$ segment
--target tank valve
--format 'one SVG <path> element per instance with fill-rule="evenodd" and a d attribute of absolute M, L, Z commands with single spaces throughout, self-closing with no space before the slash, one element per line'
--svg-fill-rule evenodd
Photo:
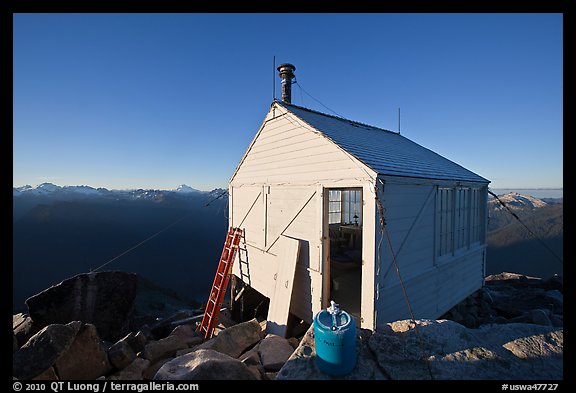
<path fill-rule="evenodd" d="M 337 318 L 340 313 L 339 305 L 337 304 L 332 300 L 329 302 L 331 303 L 330 307 L 328 307 L 327 311 L 331 314 L 332 318 L 332 325 L 331 330 L 333 331 L 337 330 L 338 323 L 337 322 Z"/>

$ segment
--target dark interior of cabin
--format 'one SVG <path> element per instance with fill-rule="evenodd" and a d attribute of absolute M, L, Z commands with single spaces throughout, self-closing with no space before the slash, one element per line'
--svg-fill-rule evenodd
<path fill-rule="evenodd" d="M 340 308 L 355 317 L 359 326 L 361 295 L 362 247 L 362 190 L 358 188 L 350 188 L 346 189 L 329 189 L 328 194 L 329 201 L 328 206 L 329 234 L 330 244 L 330 299 L 339 304 Z"/>

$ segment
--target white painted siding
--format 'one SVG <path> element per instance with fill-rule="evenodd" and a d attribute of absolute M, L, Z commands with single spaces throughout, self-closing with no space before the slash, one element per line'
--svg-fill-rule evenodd
<path fill-rule="evenodd" d="M 386 183 L 384 187 L 384 193 L 381 197 L 382 204 L 385 209 L 385 217 L 387 230 L 401 274 L 406 279 L 416 276 L 433 267 L 434 260 L 433 256 L 434 238 L 434 195 L 435 189 L 434 185 L 402 184 Z M 380 246 L 381 256 L 379 280 L 382 289 L 397 284 L 397 275 L 392 262 L 392 256 L 386 236 Z"/>
<path fill-rule="evenodd" d="M 291 113 L 287 112 L 285 108 L 279 107 L 274 110 L 276 116 L 272 118 L 272 111 L 268 114 L 267 119 L 247 152 L 232 178 L 230 183 L 233 187 L 239 185 L 274 184 L 316 184 L 328 181 L 355 179 L 366 179 L 375 178 L 376 174 L 355 158 L 349 154 Z"/>
<path fill-rule="evenodd" d="M 484 249 L 482 248 L 442 266 L 434 267 L 415 276 L 407 279 L 403 277 L 408 298 L 416 319 L 436 319 L 473 292 L 482 287 L 483 283 L 483 267 L 482 262 Z M 395 272 L 393 272 L 394 284 L 380 290 L 380 299 L 377 303 L 377 325 L 401 319 L 407 319 L 411 318 L 408 308 L 407 303 Z"/>
<path fill-rule="evenodd" d="M 249 216 L 253 214 L 260 216 L 251 220 L 245 219 L 244 225 L 248 248 L 248 261 L 249 278 L 244 277 L 244 281 L 269 298 L 274 292 L 274 278 L 279 268 L 277 264 L 280 259 L 278 243 L 279 236 L 284 235 L 300 240 L 300 251 L 296 269 L 291 307 L 291 312 L 311 323 L 313 314 L 321 309 L 322 280 L 321 275 L 321 226 L 319 210 L 321 212 L 321 195 L 316 186 L 291 187 L 287 186 L 264 186 L 262 196 L 265 204 L 258 209 L 254 206 Z M 238 225 L 258 194 L 253 187 L 232 187 L 232 206 L 231 225 Z M 261 228 L 266 228 L 260 245 L 247 241 L 253 237 L 252 232 L 259 232 Z M 237 259 L 232 270 L 234 274 L 240 278 L 240 264 Z"/>
<path fill-rule="evenodd" d="M 470 294 L 481 287 L 483 283 L 483 260 L 485 245 L 476 246 L 458 257 L 446 260 L 441 264 L 435 264 L 434 254 L 435 240 L 435 185 L 431 183 L 414 182 L 388 179 L 385 182 L 383 194 L 378 193 L 384 207 L 387 229 L 410 304 L 416 318 L 424 318 L 435 319 Z M 395 268 L 392 261 L 392 255 L 386 234 L 380 246 L 381 264 L 376 280 L 379 284 L 379 294 L 376 303 L 377 325 L 396 320 L 410 318 L 408 306 Z M 376 242 L 379 238 L 379 225 L 377 221 Z"/>

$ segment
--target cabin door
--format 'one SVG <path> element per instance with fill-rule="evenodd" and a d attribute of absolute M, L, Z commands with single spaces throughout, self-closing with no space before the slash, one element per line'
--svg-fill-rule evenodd
<path fill-rule="evenodd" d="M 363 203 L 362 188 L 325 188 L 324 218 L 325 222 L 324 228 L 325 232 L 324 243 L 326 259 L 324 274 L 324 307 L 330 304 L 330 300 L 335 301 L 344 310 L 355 317 L 358 326 L 360 326 L 361 304 L 362 263 L 363 219 Z"/>

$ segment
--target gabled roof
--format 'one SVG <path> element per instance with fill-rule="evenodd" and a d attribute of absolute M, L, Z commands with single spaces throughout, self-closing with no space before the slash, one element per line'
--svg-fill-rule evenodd
<path fill-rule="evenodd" d="M 379 174 L 386 175 L 446 180 L 479 182 L 488 183 L 488 180 L 395 132 L 342 118 L 325 114 L 305 108 L 279 101 L 274 102 L 279 105 L 312 127 Z"/>

